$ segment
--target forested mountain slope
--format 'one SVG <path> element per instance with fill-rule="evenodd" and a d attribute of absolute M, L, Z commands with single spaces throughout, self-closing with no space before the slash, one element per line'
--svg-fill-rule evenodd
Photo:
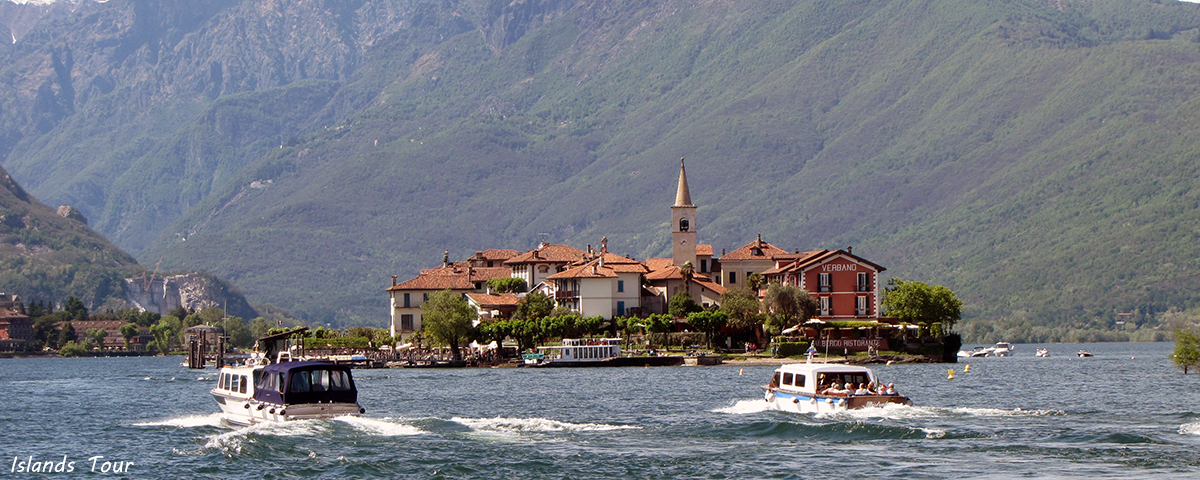
<path fill-rule="evenodd" d="M 968 314 L 979 319 L 1025 319 L 1037 325 L 1110 325 L 1118 311 L 1146 313 L 1196 306 L 1200 190 L 1197 185 L 1200 6 L 1167 1 L 1117 0 L 1043 2 L 1031 0 L 662 1 L 221 1 L 115 0 L 54 4 L 12 45 L 1 45 L 0 148 L 4 166 L 40 197 L 79 206 L 102 232 L 143 260 L 179 269 L 203 268 L 232 280 L 255 301 L 283 305 L 316 320 L 379 324 L 387 315 L 382 291 L 390 274 L 407 276 L 440 260 L 443 249 L 460 258 L 487 247 L 527 249 L 542 240 L 584 245 L 607 235 L 612 250 L 642 257 L 669 253 L 666 223 L 679 157 L 686 156 L 701 241 L 732 250 L 760 234 L 785 249 L 849 246 L 897 276 L 946 285 L 966 300 Z M 3 5 L 0 21 L 12 31 L 13 6 Z"/>

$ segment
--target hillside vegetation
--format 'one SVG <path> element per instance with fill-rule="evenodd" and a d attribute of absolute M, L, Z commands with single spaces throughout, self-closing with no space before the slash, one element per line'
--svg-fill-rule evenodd
<path fill-rule="evenodd" d="M 48 12 L 13 45 L 0 45 L 0 55 L 14 60 L 0 68 L 0 150 L 4 165 L 41 197 L 79 206 L 107 236 L 145 262 L 183 270 L 202 268 L 229 279 L 255 301 L 282 305 L 313 320 L 378 325 L 386 318 L 386 280 L 440 262 L 443 249 L 459 259 L 486 247 L 526 249 L 543 240 L 583 246 L 607 235 L 611 250 L 643 257 L 669 254 L 667 227 L 678 158 L 686 156 L 701 241 L 732 250 L 756 235 L 787 250 L 852 246 L 894 276 L 947 286 L 964 299 L 968 340 L 999 324 L 1022 336 L 1034 329 L 1109 329 L 1121 317 L 1149 323 L 1159 311 L 1197 307 L 1200 146 L 1200 6 L 1169 1 L 750 0 L 737 2 L 517 0 L 291 2 L 114 0 Z"/>

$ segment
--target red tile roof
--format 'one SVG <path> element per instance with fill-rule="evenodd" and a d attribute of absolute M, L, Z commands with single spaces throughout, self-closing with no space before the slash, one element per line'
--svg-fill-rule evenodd
<path fill-rule="evenodd" d="M 508 278 L 511 274 L 511 269 L 507 267 L 476 267 L 472 268 L 464 264 L 460 265 L 456 263 L 449 266 L 442 266 L 431 269 L 423 270 L 417 277 L 388 288 L 387 291 L 413 290 L 443 290 L 448 288 L 452 290 L 476 290 L 475 282 L 485 282 L 490 279 L 497 278 Z"/>
<path fill-rule="evenodd" d="M 777 255 L 787 255 L 789 252 L 761 240 L 761 234 L 756 240 L 721 257 L 721 261 L 733 260 L 770 259 Z"/>
<path fill-rule="evenodd" d="M 499 294 L 477 293 L 470 293 L 466 295 L 473 301 L 482 307 L 493 307 L 516 306 L 522 297 L 509 293 Z"/>
<path fill-rule="evenodd" d="M 713 246 L 708 244 L 701 244 L 696 246 L 696 256 L 713 256 L 714 252 Z"/>
<path fill-rule="evenodd" d="M 645 263 L 649 270 L 656 271 L 673 265 L 673 259 L 669 258 L 650 258 L 645 261 Z"/>
<path fill-rule="evenodd" d="M 510 265 L 528 263 L 567 263 L 584 259 L 586 252 L 566 245 L 549 245 L 543 244 L 538 248 L 516 256 L 509 259 L 504 262 L 505 265 Z"/>

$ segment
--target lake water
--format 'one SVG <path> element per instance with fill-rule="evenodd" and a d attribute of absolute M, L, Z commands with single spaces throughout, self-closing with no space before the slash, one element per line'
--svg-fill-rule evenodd
<path fill-rule="evenodd" d="M 178 358 L 0 359 L 0 382 L 6 406 L 0 422 L 7 436 L 0 450 L 0 470 L 10 478 L 438 478 L 887 478 L 1200 478 L 1200 375 L 1183 375 L 1168 359 L 1172 344 L 1146 344 L 1046 345 L 1053 357 L 1034 358 L 1035 345 L 1018 345 L 1014 357 L 971 359 L 969 374 L 962 371 L 966 363 L 877 366 L 875 372 L 913 400 L 915 406 L 868 409 L 845 415 L 815 417 L 765 410 L 761 389 L 774 367 L 756 366 L 560 369 L 355 370 L 364 417 L 233 428 L 224 426 L 208 393 L 215 381 L 215 371 L 186 370 Z M 32 455 L 35 462 L 73 462 L 73 473 L 22 473 L 12 471 Z M 127 473 L 99 473 L 105 462 L 134 462 Z M 1093 359 L 1074 356 L 1080 348 L 1095 352 Z M 955 380 L 946 380 L 949 367 L 956 370 Z"/>

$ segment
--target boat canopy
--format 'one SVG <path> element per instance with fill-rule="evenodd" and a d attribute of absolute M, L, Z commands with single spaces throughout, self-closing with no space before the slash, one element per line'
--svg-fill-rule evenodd
<path fill-rule="evenodd" d="M 278 363 L 264 367 L 255 392 L 255 400 L 283 405 L 313 403 L 357 403 L 357 393 L 349 366 L 312 361 Z"/>

